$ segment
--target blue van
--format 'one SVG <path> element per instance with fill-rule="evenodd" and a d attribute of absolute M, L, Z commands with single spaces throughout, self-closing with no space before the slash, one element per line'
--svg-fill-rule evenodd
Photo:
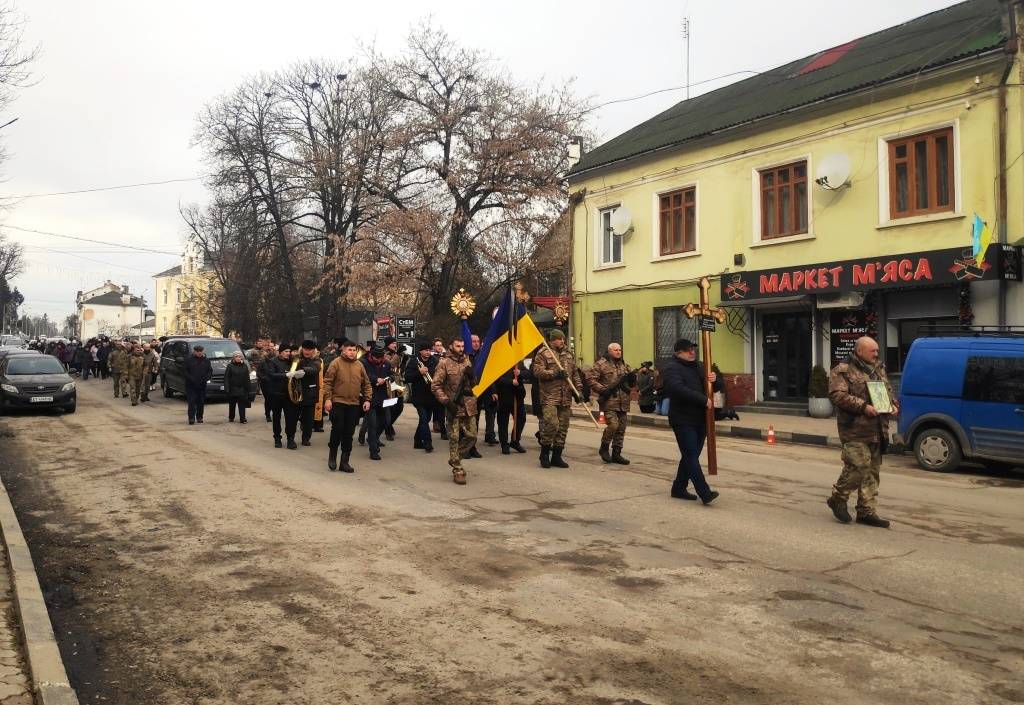
<path fill-rule="evenodd" d="M 912 343 L 901 379 L 899 425 L 896 440 L 912 448 L 919 466 L 929 470 L 948 471 L 956 469 L 964 458 L 999 465 L 1024 466 L 1024 336 L 977 335 L 969 337 L 919 338 Z"/>

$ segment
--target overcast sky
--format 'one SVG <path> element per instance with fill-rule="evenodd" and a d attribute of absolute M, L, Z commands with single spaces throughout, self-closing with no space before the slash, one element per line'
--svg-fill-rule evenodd
<path fill-rule="evenodd" d="M 170 3 L 122 1 L 17 0 L 16 6 L 25 21 L 25 43 L 41 47 L 33 69 L 37 83 L 23 92 L 0 124 L 16 116 L 19 120 L 0 132 L 11 157 L 3 164 L 2 195 L 36 194 L 196 177 L 204 173 L 200 154 L 191 145 L 195 116 L 206 101 L 231 89 L 249 74 L 277 69 L 306 58 L 347 58 L 358 53 L 360 44 L 375 43 L 382 51 L 398 51 L 409 28 L 427 15 L 466 45 L 486 50 L 524 82 L 575 80 L 578 92 L 598 103 L 682 85 L 685 77 L 682 19 L 691 17 L 691 82 L 743 70 L 764 70 L 949 5 L 951 0 L 861 0 L 854 2 L 782 0 L 766 3 L 695 0 L 579 3 L 527 0 L 503 4 L 471 2 L 295 2 L 180 0 Z M 0 218 L 3 225 L 77 236 L 177 253 L 184 239 L 177 204 L 204 200 L 201 180 L 95 193 L 22 199 Z M 177 256 L 128 251 L 4 227 L 5 234 L 26 246 L 29 268 L 15 283 L 26 296 L 25 311 L 61 320 L 74 310 L 74 294 L 112 279 L 153 300 L 152 274 L 178 264 Z M 680 90 L 596 110 L 592 124 L 602 139 L 610 138 L 684 98 Z M 700 86 L 694 94 L 723 85 L 721 81 Z"/>

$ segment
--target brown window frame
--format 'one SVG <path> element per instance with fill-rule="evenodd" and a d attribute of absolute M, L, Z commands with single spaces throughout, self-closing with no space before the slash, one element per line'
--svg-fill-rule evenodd
<path fill-rule="evenodd" d="M 659 256 L 668 256 L 696 252 L 697 246 L 696 238 L 697 234 L 697 202 L 696 185 L 658 194 L 659 204 Z M 681 220 L 680 229 L 682 240 L 677 250 L 676 243 L 669 243 L 670 234 L 674 232 L 675 219 Z M 692 210 L 692 233 L 687 227 L 686 210 Z M 679 196 L 679 205 L 673 205 L 673 199 Z M 692 196 L 692 200 L 688 201 L 687 196 Z"/>
<path fill-rule="evenodd" d="M 954 130 L 951 126 L 935 130 L 887 141 L 889 177 L 889 218 L 892 220 L 955 211 L 956 201 Z M 922 141 L 926 142 L 926 155 L 928 162 L 928 208 L 918 208 L 916 200 L 917 184 L 916 151 L 913 145 Z M 946 168 L 946 177 L 948 185 L 948 204 L 938 206 L 938 191 L 937 187 L 938 175 L 935 144 L 937 139 L 946 136 L 949 151 Z M 901 164 L 906 164 L 907 174 L 907 210 L 897 211 L 897 166 Z M 906 146 L 906 156 L 902 158 L 895 156 L 899 146 Z"/>
<path fill-rule="evenodd" d="M 761 241 L 808 234 L 810 220 L 809 216 L 810 196 L 808 181 L 808 160 L 799 160 L 793 162 L 759 170 L 759 175 L 761 223 Z M 783 191 L 789 191 L 792 227 L 788 230 L 783 230 L 783 211 L 781 207 Z M 798 184 L 804 184 L 803 214 L 803 228 L 799 225 L 801 218 L 801 210 L 797 193 Z M 768 213 L 767 196 L 770 192 L 774 195 L 773 213 Z M 785 170 L 790 170 L 789 181 L 782 183 L 780 174 Z M 803 166 L 803 176 L 796 177 L 796 168 Z M 769 233 L 769 223 L 774 225 L 776 230 L 774 234 Z M 772 176 L 772 185 L 766 185 L 767 176 Z"/>

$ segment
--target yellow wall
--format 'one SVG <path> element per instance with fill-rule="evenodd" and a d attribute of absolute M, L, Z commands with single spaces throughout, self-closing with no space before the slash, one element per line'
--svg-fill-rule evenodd
<path fill-rule="evenodd" d="M 686 281 L 726 271 L 752 270 L 952 247 L 970 242 L 970 219 L 975 211 L 995 229 L 998 214 L 996 185 L 998 148 L 997 89 L 1003 66 L 1000 61 L 926 78 L 803 110 L 660 155 L 583 175 L 570 181 L 572 193 L 586 188 L 586 196 L 574 212 L 573 281 L 575 303 L 573 329 L 579 356 L 587 363 L 593 359 L 593 312 L 623 308 L 623 338 L 631 360 L 650 359 L 653 348 L 651 307 L 696 301 L 696 290 L 659 289 L 657 283 Z M 955 128 L 958 212 L 927 218 L 922 222 L 900 221 L 888 228 L 881 224 L 879 178 L 887 178 L 887 165 L 880 163 L 879 145 L 889 138 L 914 134 L 952 124 Z M 808 158 L 811 182 L 819 159 L 831 153 L 844 153 L 851 161 L 850 187 L 832 193 L 810 182 L 810 234 L 804 239 L 759 245 L 754 227 L 761 217 L 754 193 L 758 169 Z M 659 259 L 655 250 L 658 193 L 692 185 L 697 187 L 697 255 Z M 634 231 L 623 244 L 623 266 L 604 268 L 596 266 L 599 209 L 620 204 L 631 209 Z M 725 371 L 743 371 L 742 340 L 720 331 L 715 357 Z M 1024 141 L 1021 88 L 1010 87 L 1012 136 L 1008 159 L 1013 160 Z M 1010 241 L 1023 232 L 1024 212 L 1018 199 L 1012 199 L 1009 221 Z M 1021 159 L 1008 173 L 1019 194 L 1024 164 Z M 649 285 L 646 290 L 599 295 L 619 287 Z M 745 255 L 745 267 L 733 265 L 734 254 Z M 711 291 L 717 301 L 718 280 Z"/>
<path fill-rule="evenodd" d="M 156 315 L 155 330 L 156 336 L 190 333 L 205 335 L 220 335 L 213 313 L 207 303 L 208 282 L 212 281 L 216 284 L 212 274 L 206 271 L 191 275 L 182 275 L 163 277 L 154 277 L 155 285 L 155 302 L 154 311 Z M 195 320 L 196 329 L 189 332 L 187 323 L 189 319 Z M 183 302 L 192 302 L 192 310 L 184 310 Z M 167 290 L 167 304 L 164 303 L 164 290 Z"/>

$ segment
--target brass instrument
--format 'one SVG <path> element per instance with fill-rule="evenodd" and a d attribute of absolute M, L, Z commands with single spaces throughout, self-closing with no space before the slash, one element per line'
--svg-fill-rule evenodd
<path fill-rule="evenodd" d="M 288 380 L 288 395 L 291 402 L 297 405 L 301 403 L 303 395 L 302 390 L 302 383 L 300 379 L 293 377 Z M 301 359 L 293 359 L 290 371 L 295 373 Z"/>
<path fill-rule="evenodd" d="M 424 378 L 427 383 L 431 385 L 433 381 L 427 367 L 420 362 L 417 357 L 416 362 L 417 366 L 421 374 Z"/>
<path fill-rule="evenodd" d="M 389 384 L 389 395 L 396 392 L 404 396 L 406 391 L 406 387 L 397 383 L 395 380 L 391 380 Z"/>

